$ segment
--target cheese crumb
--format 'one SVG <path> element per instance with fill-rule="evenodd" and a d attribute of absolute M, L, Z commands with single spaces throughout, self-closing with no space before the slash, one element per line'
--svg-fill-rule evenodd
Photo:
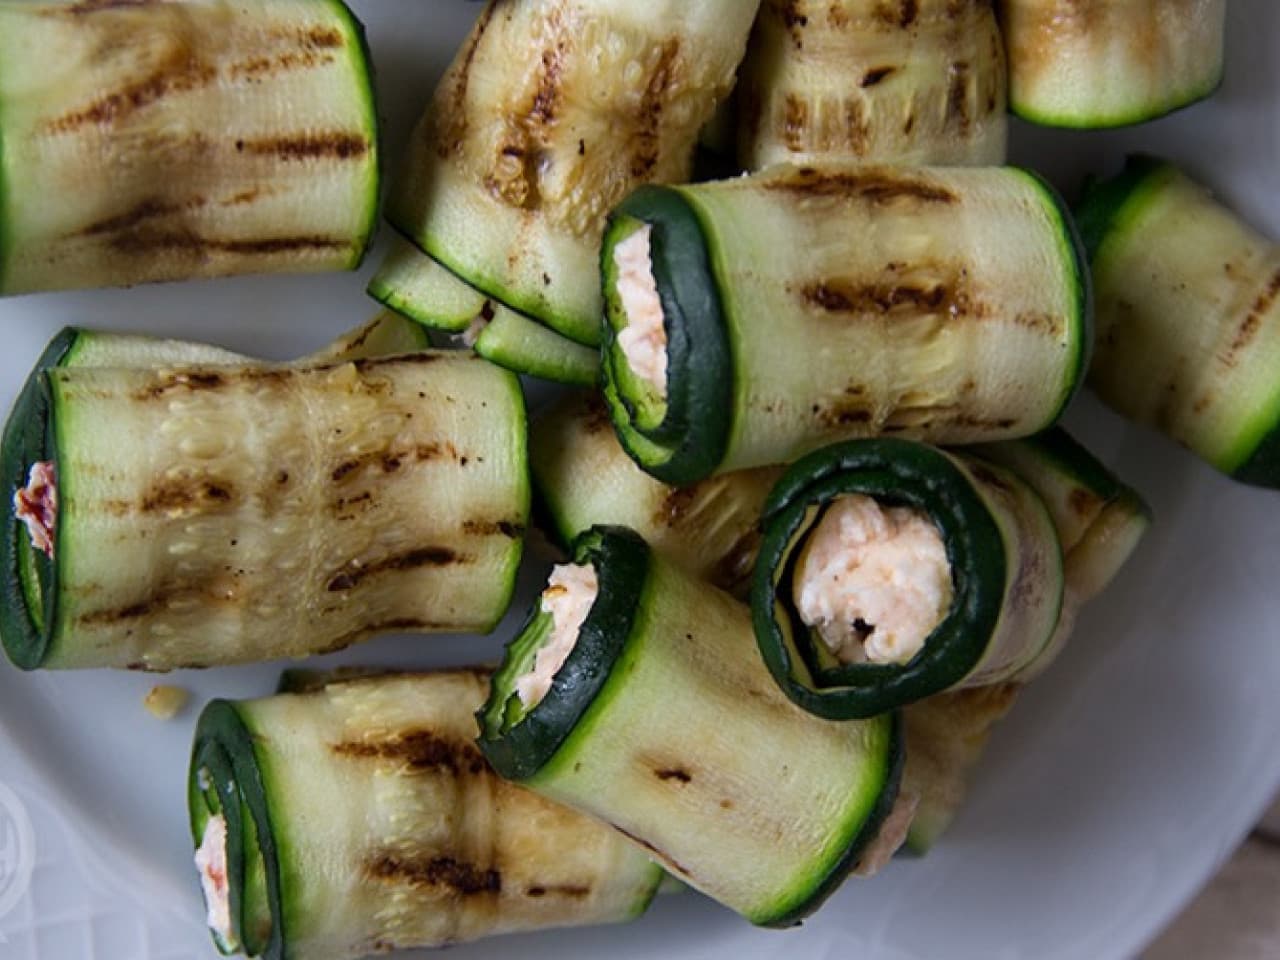
<path fill-rule="evenodd" d="M 593 565 L 560 564 L 554 567 L 540 601 L 541 610 L 552 617 L 552 629 L 545 643 L 537 651 L 532 669 L 515 680 L 515 690 L 523 704 L 530 709 L 539 704 L 549 691 L 554 678 L 576 645 L 581 627 L 595 602 L 598 592 L 598 580 Z"/>
<path fill-rule="evenodd" d="M 199 873 L 207 909 L 207 924 L 223 943 L 234 949 L 237 945 L 231 920 L 230 897 L 227 870 L 227 824 L 223 815 L 213 815 L 207 822 L 200 846 L 195 855 L 195 864 Z"/>
<path fill-rule="evenodd" d="M 185 708 L 190 696 L 187 690 L 179 687 L 164 685 L 158 685 L 151 688 L 143 702 L 146 709 L 153 717 L 163 720 L 171 720 Z"/>
<path fill-rule="evenodd" d="M 15 491 L 13 501 L 16 517 L 25 524 L 33 546 L 52 559 L 54 555 L 54 542 L 58 510 L 58 498 L 55 465 L 49 461 L 39 461 L 30 467 L 27 485 Z"/>
<path fill-rule="evenodd" d="M 793 587 L 796 607 L 803 622 L 816 630 L 840 662 L 907 663 L 921 651 L 928 636 L 945 617 L 954 598 L 951 571 L 942 536 L 935 524 L 923 512 L 907 507 L 883 507 L 872 497 L 854 494 L 839 498 L 830 505 L 809 538 L 798 562 Z"/>
<path fill-rule="evenodd" d="M 617 334 L 617 342 L 629 366 L 636 376 L 651 384 L 660 396 L 665 397 L 667 392 L 667 339 L 664 324 L 664 314 L 651 264 L 651 226 L 645 224 L 613 248 L 613 257 L 618 273 L 616 287 L 628 324 Z"/>

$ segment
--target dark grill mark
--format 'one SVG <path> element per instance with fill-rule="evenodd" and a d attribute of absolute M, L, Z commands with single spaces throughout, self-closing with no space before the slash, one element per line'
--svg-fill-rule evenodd
<path fill-rule="evenodd" d="M 344 592 L 355 588 L 368 578 L 386 572 L 396 572 L 428 566 L 443 566 L 469 562 L 467 558 L 446 547 L 427 546 L 381 559 L 366 565 L 351 565 L 331 576 L 326 585 L 327 592 Z"/>
<path fill-rule="evenodd" d="M 949 82 L 946 115 L 947 125 L 955 124 L 963 131 L 967 131 L 971 122 L 968 91 L 970 72 L 969 64 L 965 62 L 953 62 L 949 69 Z"/>
<path fill-rule="evenodd" d="M 288 137 L 278 137 L 255 140 L 241 140 L 236 143 L 236 150 L 262 156 L 275 156 L 287 161 L 298 161 L 318 159 L 332 159 L 345 160 L 363 158 L 370 150 L 369 142 L 361 135 L 332 131 Z"/>
<path fill-rule="evenodd" d="M 274 75 L 294 70 L 310 69 L 321 66 L 326 66 L 336 61 L 333 55 L 319 55 L 310 49 L 299 52 L 286 52 L 273 57 L 263 56 L 231 65 L 226 71 L 232 79 L 246 79 L 256 83 Z"/>
<path fill-rule="evenodd" d="M 457 459 L 457 452 L 452 444 L 429 443 L 416 445 L 413 449 L 379 451 L 363 454 L 339 463 L 331 472 L 331 482 L 339 483 L 352 474 L 368 466 L 377 466 L 384 473 L 393 473 L 400 469 L 406 461 L 422 462 L 437 458 L 446 453 L 453 459 Z"/>
<path fill-rule="evenodd" d="M 1099 497 L 1089 490 L 1077 487 L 1068 494 L 1068 507 L 1075 514 L 1083 517 L 1100 509 L 1102 502 Z"/>
<path fill-rule="evenodd" d="M 692 879 L 694 875 L 673 858 L 652 844 L 614 823 L 612 826 L 620 833 L 634 843 L 647 851 L 658 861 L 674 871 Z"/>
<path fill-rule="evenodd" d="M 1280 296 L 1280 268 L 1271 277 L 1268 283 L 1259 294 L 1237 332 L 1229 348 L 1227 360 L 1229 364 L 1234 365 L 1237 355 L 1251 343 L 1261 328 L 1263 316 L 1273 307 Z"/>
<path fill-rule="evenodd" d="M 87 105 L 48 122 L 46 129 L 52 133 L 69 133 L 89 125 L 114 123 L 173 94 L 193 91 L 211 84 L 217 79 L 217 70 L 200 63 L 188 54 L 180 52 L 150 76 L 101 97 Z"/>
<path fill-rule="evenodd" d="M 393 854 L 384 854 L 373 859 L 365 868 L 370 878 L 424 887 L 447 887 L 464 896 L 495 894 L 501 892 L 501 875 L 496 869 L 483 868 L 448 857 L 435 857 L 427 859 L 406 859 Z"/>
<path fill-rule="evenodd" d="M 904 29 L 910 27 L 915 21 L 918 15 L 918 0 L 903 0 L 900 6 L 900 11 L 898 19 L 898 25 Z"/>
<path fill-rule="evenodd" d="M 802 151 L 804 147 L 806 129 L 808 125 L 808 110 L 806 102 L 799 97 L 789 93 L 785 96 L 784 107 L 783 130 L 784 142 L 788 150 L 797 153 Z"/>
<path fill-rule="evenodd" d="M 878 204 L 886 204 L 900 200 L 912 200 L 928 203 L 952 204 L 959 201 L 957 196 L 939 185 L 886 170 L 870 170 L 863 172 L 824 171 L 811 167 L 803 167 L 794 171 L 764 180 L 762 185 L 769 190 L 791 193 L 803 197 L 848 197 Z"/>
<path fill-rule="evenodd" d="M 214 505 L 223 506 L 233 501 L 233 489 L 230 484 L 220 481 L 205 480 L 201 481 L 178 481 L 163 481 L 151 487 L 140 502 L 140 510 L 145 513 L 208 507 Z"/>
<path fill-rule="evenodd" d="M 669 493 L 665 496 L 656 513 L 655 519 L 658 524 L 673 528 L 678 527 L 687 517 L 691 513 L 693 505 L 697 502 L 700 496 L 700 486 L 679 488 L 671 488 Z"/>
<path fill-rule="evenodd" d="M 316 26 L 307 30 L 303 38 L 306 45 L 317 49 L 337 49 L 345 46 L 345 41 L 341 32 L 337 28 Z"/>
<path fill-rule="evenodd" d="M 451 153 L 461 149 L 466 135 L 468 124 L 467 99 L 471 69 L 479 46 L 497 8 L 497 4 L 489 3 L 484 6 L 458 59 L 451 84 L 441 84 L 441 93 L 432 107 L 433 122 L 440 124 L 436 148 L 439 158 L 446 159 Z M 429 123 L 427 128 L 429 136 L 432 127 Z"/>
<path fill-rule="evenodd" d="M 199 256 L 221 253 L 242 256 L 265 256 L 289 253 L 320 252 L 350 249 L 350 240 L 313 235 L 303 236 L 269 237 L 247 240 L 225 240 L 201 237 L 189 232 L 171 231 L 141 231 L 113 237 L 110 245 L 121 254 L 154 256 L 166 252 L 181 252 Z"/>
<path fill-rule="evenodd" d="M 77 16 L 115 9 L 148 6 L 154 4 L 157 0 L 82 0 L 65 8 L 63 12 L 73 16 Z"/>
<path fill-rule="evenodd" d="M 680 65 L 680 46 L 678 38 L 672 37 L 664 44 L 653 72 L 650 76 L 639 106 L 637 116 L 637 130 L 630 166 L 631 176 L 638 180 L 648 179 L 656 166 L 660 155 L 660 125 L 669 90 L 675 82 Z"/>
<path fill-rule="evenodd" d="M 692 777 L 688 772 L 681 768 L 654 769 L 655 776 L 660 780 L 665 782 L 674 780 L 682 784 L 687 784 L 692 781 Z"/>
<path fill-rule="evenodd" d="M 972 306 L 967 295 L 956 290 L 954 286 L 942 283 L 923 285 L 870 283 L 857 285 L 835 280 L 810 282 L 799 290 L 800 298 L 808 305 L 829 313 L 872 314 L 908 313 L 913 314 L 946 312 L 955 317 L 968 314 Z"/>
<path fill-rule="evenodd" d="M 533 898 L 541 898 L 549 894 L 578 899 L 584 898 L 590 895 L 591 891 L 590 886 L 566 884 L 556 885 L 536 885 L 528 887 L 525 892 L 526 896 Z"/>
<path fill-rule="evenodd" d="M 479 749 L 470 743 L 441 737 L 428 729 L 406 730 L 390 738 L 374 740 L 346 741 L 331 745 L 331 750 L 340 757 L 350 758 L 391 760 L 417 771 L 440 769 L 455 775 L 464 772 L 479 774 L 488 768 Z"/>
<path fill-rule="evenodd" d="M 292 372 L 282 368 L 260 367 L 256 368 L 242 368 L 227 372 L 218 372 L 195 370 L 181 372 L 164 377 L 157 383 L 136 392 L 133 396 L 136 400 L 156 400 L 175 390 L 197 391 L 222 389 L 234 383 L 284 383 L 293 376 Z"/>
<path fill-rule="evenodd" d="M 512 539 L 517 539 L 523 535 L 525 527 L 521 524 L 507 521 L 468 520 L 463 522 L 463 531 L 468 534 L 478 536 L 493 536 L 500 535 Z"/>
<path fill-rule="evenodd" d="M 895 72 L 898 68 L 891 66 L 881 67 L 870 70 L 862 77 L 860 84 L 861 88 L 869 88 L 877 85 Z"/>
<path fill-rule="evenodd" d="M 148 220 L 160 218 L 200 208 L 207 202 L 201 197 L 195 197 L 190 200 L 180 203 L 171 203 L 155 198 L 147 199 L 125 212 L 94 223 L 80 231 L 80 236 L 94 236 L 130 229 Z"/>

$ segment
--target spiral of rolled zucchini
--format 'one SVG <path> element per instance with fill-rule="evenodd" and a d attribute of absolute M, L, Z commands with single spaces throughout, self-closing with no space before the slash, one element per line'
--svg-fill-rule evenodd
<path fill-rule="evenodd" d="M 340 0 L 180 0 L 162 3 L 87 3 L 68 0 L 2 0 L 0 15 L 0 294 L 142 283 L 247 273 L 352 269 L 361 261 L 376 222 L 379 194 L 378 130 L 369 60 L 360 24 Z"/>
<path fill-rule="evenodd" d="M 466 669 L 418 675 L 389 675 L 306 684 L 304 690 L 246 702 L 213 701 L 197 724 L 188 785 L 191 828 L 213 935 L 222 951 L 269 959 L 346 960 L 399 948 L 440 947 L 503 933 L 628 920 L 644 912 L 663 878 L 663 871 L 613 830 L 496 777 L 474 744 L 474 712 L 484 699 L 488 673 Z"/>
<path fill-rule="evenodd" d="M 876 862 L 903 842 L 909 817 L 893 816 L 901 764 L 898 719 L 891 715 L 845 723 L 822 722 L 791 705 L 773 686 L 752 646 L 750 616 L 744 605 L 665 560 L 625 527 L 594 527 L 575 541 L 574 563 L 558 567 L 525 628 L 509 645 L 481 714 L 480 747 L 500 774 L 618 827 L 680 879 L 760 924 L 782 927 L 796 922 L 817 907 L 863 858 Z"/>
<path fill-rule="evenodd" d="M 605 398 L 622 445 L 641 467 L 666 484 L 689 485 L 716 473 L 785 462 L 836 440 L 889 434 L 950 445 L 1027 436 L 1053 424 L 1079 385 L 1092 341 L 1088 278 L 1069 216 L 1052 190 L 1033 176 L 1014 169 L 899 169 L 830 163 L 820 168 L 780 166 L 750 177 L 683 187 L 644 186 L 614 212 L 601 257 L 607 314 L 602 360 Z"/>
<path fill-rule="evenodd" d="M 220 355 L 206 347 L 65 332 L 52 342 L 9 416 L 0 463 L 14 499 L 7 505 L 0 624 L 8 656 L 22 668 L 124 667 L 160 670 L 296 656 L 336 649 L 379 632 L 490 630 L 510 601 L 528 511 L 524 406 L 518 382 L 505 372 L 466 355 L 419 352 L 367 359 L 344 359 L 386 341 L 376 325 L 348 339 L 327 362 L 273 366 Z"/>
<path fill-rule="evenodd" d="M 736 94 L 739 106 L 738 157 L 744 167 L 754 171 L 779 162 L 810 163 L 849 159 L 917 165 L 997 165 L 1005 161 L 1007 134 L 1006 103 L 1007 72 L 1003 39 L 990 0 L 931 0 L 895 5 L 872 0 L 764 0 L 741 71 Z"/>

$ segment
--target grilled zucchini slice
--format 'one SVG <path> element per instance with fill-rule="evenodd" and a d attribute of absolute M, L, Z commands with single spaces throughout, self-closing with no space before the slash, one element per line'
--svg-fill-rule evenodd
<path fill-rule="evenodd" d="M 737 94 L 739 105 L 739 161 L 746 169 L 757 170 L 776 163 L 815 163 L 848 160 L 915 165 L 999 165 L 1005 161 L 1007 137 L 1007 73 L 1003 40 L 990 0 L 924 0 L 900 5 L 874 0 L 764 0 L 742 69 Z"/>
<path fill-rule="evenodd" d="M 68 0 L 0 1 L 0 293 L 111 286 L 246 273 L 342 270 L 359 265 L 376 224 L 379 188 L 378 130 L 368 53 L 361 26 L 341 0 L 184 0 L 162 3 L 85 3 Z"/>

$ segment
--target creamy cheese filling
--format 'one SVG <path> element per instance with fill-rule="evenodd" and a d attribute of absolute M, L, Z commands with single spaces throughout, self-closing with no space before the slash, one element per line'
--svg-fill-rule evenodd
<path fill-rule="evenodd" d="M 541 610 L 552 617 L 552 629 L 545 643 L 537 650 L 532 668 L 515 680 L 515 690 L 523 704 L 530 709 L 540 703 L 550 689 L 553 680 L 576 645 L 581 627 L 595 602 L 599 590 L 597 575 L 592 565 L 561 564 L 554 567 L 540 601 Z"/>
<path fill-rule="evenodd" d="M 13 499 L 16 517 L 25 524 L 33 546 L 44 553 L 52 559 L 54 555 L 54 532 L 56 528 L 58 505 L 56 474 L 54 464 L 48 461 L 41 461 L 33 464 L 30 469 L 26 486 L 15 491 Z"/>
<path fill-rule="evenodd" d="M 659 395 L 665 397 L 667 390 L 667 340 L 664 324 L 664 314 L 651 264 L 651 226 L 645 225 L 617 244 L 612 251 L 617 271 L 616 290 L 627 319 L 626 326 L 617 334 L 617 342 L 629 366 L 636 376 L 652 385 Z"/>
<path fill-rule="evenodd" d="M 227 824 L 223 815 L 213 815 L 207 822 L 200 846 L 195 855 L 195 863 L 200 877 L 208 914 L 207 925 L 226 945 L 235 946 L 235 939 L 230 910 L 230 896 L 227 873 Z"/>
<path fill-rule="evenodd" d="M 872 497 L 854 494 L 834 500 L 808 538 L 794 575 L 793 592 L 796 608 L 803 622 L 814 629 L 841 662 L 906 663 L 919 653 L 932 630 L 945 618 L 953 599 L 951 570 L 941 532 L 923 512 L 907 507 L 883 507 Z"/>

